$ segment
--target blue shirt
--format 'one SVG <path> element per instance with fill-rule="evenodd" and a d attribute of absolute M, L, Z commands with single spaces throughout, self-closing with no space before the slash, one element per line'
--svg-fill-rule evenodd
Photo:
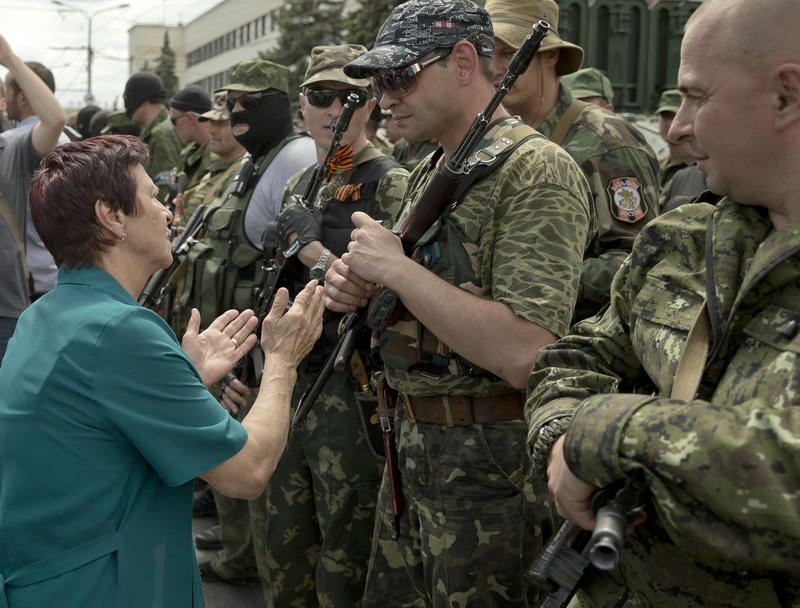
<path fill-rule="evenodd" d="M 78 270 L 60 271 L 57 287 L 22 313 L 0 370 L 0 602 L 3 608 L 3 582 L 9 607 L 50 606 L 85 608 L 200 607 L 204 605 L 191 534 L 192 479 L 237 453 L 248 439 L 245 429 L 227 414 L 202 384 L 197 370 L 179 346 L 171 329 L 153 312 L 142 307 L 108 274 L 95 266 Z"/>

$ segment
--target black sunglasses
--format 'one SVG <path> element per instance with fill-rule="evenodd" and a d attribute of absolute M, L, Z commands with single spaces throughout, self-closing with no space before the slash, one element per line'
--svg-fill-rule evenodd
<path fill-rule="evenodd" d="M 181 118 L 186 116 L 190 114 L 192 115 L 199 116 L 198 112 L 187 111 L 177 116 L 170 116 L 170 120 L 173 126 L 175 126 L 180 119 Z"/>
<path fill-rule="evenodd" d="M 452 49 L 448 49 L 427 59 L 399 68 L 379 70 L 374 77 L 375 84 L 379 91 L 395 94 L 401 93 L 402 94 L 407 93 L 416 83 L 418 73 L 427 67 L 447 57 Z"/>
<path fill-rule="evenodd" d="M 369 93 L 361 89 L 337 89 L 315 88 L 307 88 L 305 91 L 305 97 L 312 106 L 323 108 L 329 107 L 337 97 L 343 105 L 347 102 L 347 99 L 350 94 L 354 94 L 359 98 L 355 106 L 359 108 L 364 106 L 369 97 Z"/>
<path fill-rule="evenodd" d="M 274 94 L 279 93 L 279 91 L 260 91 L 262 92 L 248 93 L 235 98 L 226 97 L 225 104 L 229 112 L 232 113 L 233 109 L 237 102 L 246 110 L 258 108 L 262 103 L 264 98 Z"/>

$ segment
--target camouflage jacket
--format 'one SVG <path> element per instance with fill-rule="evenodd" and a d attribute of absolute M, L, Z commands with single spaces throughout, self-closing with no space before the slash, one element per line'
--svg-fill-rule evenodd
<path fill-rule="evenodd" d="M 650 483 L 647 520 L 626 537 L 620 570 L 628 590 L 628 605 L 689 608 L 711 606 L 789 606 L 800 600 L 800 457 L 800 221 L 775 233 L 764 208 L 746 207 L 726 199 L 717 206 L 701 203 L 681 207 L 647 225 L 613 283 L 610 306 L 603 316 L 577 324 L 569 337 L 542 349 L 532 373 L 526 415 L 536 474 L 543 475 L 545 447 L 568 422 L 564 454 L 571 472 L 600 488 L 638 468 L 644 468 Z M 706 299 L 708 306 L 711 334 L 708 358 L 696 398 L 687 402 L 668 398 L 689 331 Z"/>
<path fill-rule="evenodd" d="M 658 161 L 655 154 L 638 130 L 620 116 L 593 104 L 587 104 L 580 112 L 567 132 L 561 145 L 579 165 L 588 179 L 591 192 L 595 202 L 599 233 L 587 252 L 582 271 L 579 299 L 576 309 L 575 321 L 594 314 L 608 301 L 608 294 L 613 276 L 631 249 L 635 236 L 646 222 L 656 216 L 659 192 Z M 549 138 L 573 100 L 572 94 L 562 85 L 560 96 L 555 106 L 537 129 Z"/>
<path fill-rule="evenodd" d="M 382 137 L 379 133 L 375 133 L 369 140 L 370 143 L 381 152 L 387 156 L 393 157 L 393 153 L 394 145 L 387 140 Z"/>
<path fill-rule="evenodd" d="M 147 127 L 142 129 L 139 136 L 149 148 L 150 160 L 144 167 L 151 178 L 164 171 L 170 171 L 180 163 L 181 143 L 171 124 L 168 110 L 165 107 Z M 159 192 L 159 200 L 164 200 L 169 187 L 162 187 Z"/>
<path fill-rule="evenodd" d="M 418 142 L 411 142 L 401 138 L 395 145 L 392 151 L 394 158 L 404 166 L 407 170 L 412 171 L 427 157 L 439 147 L 438 142 L 434 140 Z"/>
<path fill-rule="evenodd" d="M 229 162 L 225 162 L 215 154 L 211 154 L 208 161 L 204 167 L 205 171 L 196 185 L 187 189 L 184 193 L 183 200 L 183 214 L 182 225 L 185 225 L 196 207 L 204 202 L 208 203 L 224 194 L 236 175 L 236 170 L 242 158 Z"/>
<path fill-rule="evenodd" d="M 486 177 L 474 183 L 460 199 L 460 204 L 422 236 L 416 258 L 435 274 L 477 296 L 502 302 L 521 317 L 560 336 L 568 329 L 576 297 L 581 261 L 586 245 L 595 235 L 595 219 L 585 178 L 573 160 L 560 148 L 510 117 L 495 122 L 475 150 L 484 149 L 508 134 L 513 126 L 535 135 L 523 143 Z M 515 389 L 497 376 L 479 370 L 453 352 L 429 330 L 406 312 L 403 318 L 380 335 L 380 346 L 388 381 L 393 388 L 415 395 L 488 395 L 509 393 Z M 406 193 L 406 205 L 399 218 L 399 227 L 434 173 L 425 161 L 412 173 Z"/>
<path fill-rule="evenodd" d="M 203 176 L 209 171 L 209 166 L 219 160 L 218 156 L 210 150 L 210 140 L 202 144 L 196 142 L 192 142 L 183 148 L 181 152 L 180 160 L 177 166 L 177 171 L 186 173 L 189 179 L 186 190 L 195 187 Z"/>

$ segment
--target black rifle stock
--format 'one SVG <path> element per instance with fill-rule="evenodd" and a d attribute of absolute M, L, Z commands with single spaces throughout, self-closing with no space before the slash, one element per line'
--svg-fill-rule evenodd
<path fill-rule="evenodd" d="M 139 304 L 153 310 L 161 303 L 165 289 L 172 275 L 185 258 L 189 250 L 195 241 L 195 237 L 202 226 L 202 221 L 207 205 L 203 204 L 197 207 L 190 218 L 184 230 L 179 236 L 172 248 L 172 262 L 169 267 L 159 270 L 150 277 L 138 298 Z"/>
<path fill-rule="evenodd" d="M 344 133 L 348 128 L 353 115 L 358 106 L 358 96 L 352 92 L 348 97 L 336 122 L 331 125 L 332 138 L 324 161 L 316 167 L 304 192 L 298 203 L 310 210 L 314 210 L 314 202 L 324 181 L 327 164 L 337 151 Z M 299 249 L 296 241 L 284 251 L 278 247 L 274 255 L 264 266 L 264 281 L 257 293 L 257 301 L 254 310 L 259 322 L 255 332 L 260 336 L 260 327 L 269 310 L 277 291 L 282 271 L 288 258 L 296 254 Z M 232 379 L 237 378 L 243 382 L 247 381 L 248 357 L 243 357 L 221 383 L 223 389 Z M 263 369 L 263 354 L 259 348 L 254 348 L 248 356 L 253 362 L 255 381 L 260 383 L 260 376 Z"/>
<path fill-rule="evenodd" d="M 532 30 L 511 60 L 506 75 L 485 109 L 477 115 L 455 151 L 441 163 L 425 190 L 420 195 L 400 235 L 404 253 L 410 257 L 418 241 L 452 203 L 460 181 L 467 171 L 467 162 L 474 146 L 485 134 L 492 117 L 520 74 L 525 71 L 538 50 L 551 25 L 546 21 L 540 20 L 533 26 Z M 335 363 L 329 366 L 325 363 L 320 374 L 327 370 L 344 371 L 351 357 L 356 340 L 353 335 L 362 324 L 361 318 L 365 317 L 364 323 L 370 330 L 380 332 L 385 328 L 399 304 L 396 293 L 382 285 L 370 301 L 365 311 L 361 309 L 348 313 L 341 324 L 340 337 L 331 356 Z M 309 390 L 303 397 L 298 407 L 307 413 L 318 395 Z M 303 419 L 296 415 L 294 424 L 302 425 Z M 324 385 L 325 377 L 320 385 Z"/>
<path fill-rule="evenodd" d="M 566 606 L 577 590 L 584 573 L 589 564 L 600 570 L 609 571 L 617 566 L 628 527 L 632 524 L 643 507 L 647 485 L 643 469 L 637 469 L 622 486 L 615 484 L 598 492 L 592 499 L 592 508 L 595 513 L 595 527 L 591 533 L 568 521 L 564 523 L 542 551 L 527 576 L 535 585 L 550 592 L 540 604 L 538 608 L 562 608 Z"/>

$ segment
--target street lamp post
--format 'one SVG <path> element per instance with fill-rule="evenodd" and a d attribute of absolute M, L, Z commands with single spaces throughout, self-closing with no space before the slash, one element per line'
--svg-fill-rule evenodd
<path fill-rule="evenodd" d="M 72 6 L 65 3 L 60 0 L 50 0 L 55 4 L 61 6 L 70 11 L 81 13 L 87 20 L 88 25 L 87 58 L 87 92 L 85 98 L 86 104 L 91 103 L 95 100 L 92 91 L 92 66 L 94 51 L 92 44 L 92 20 L 98 13 L 130 7 L 130 4 L 126 3 L 108 7 L 101 8 L 91 12 L 89 12 L 81 8 Z"/>

